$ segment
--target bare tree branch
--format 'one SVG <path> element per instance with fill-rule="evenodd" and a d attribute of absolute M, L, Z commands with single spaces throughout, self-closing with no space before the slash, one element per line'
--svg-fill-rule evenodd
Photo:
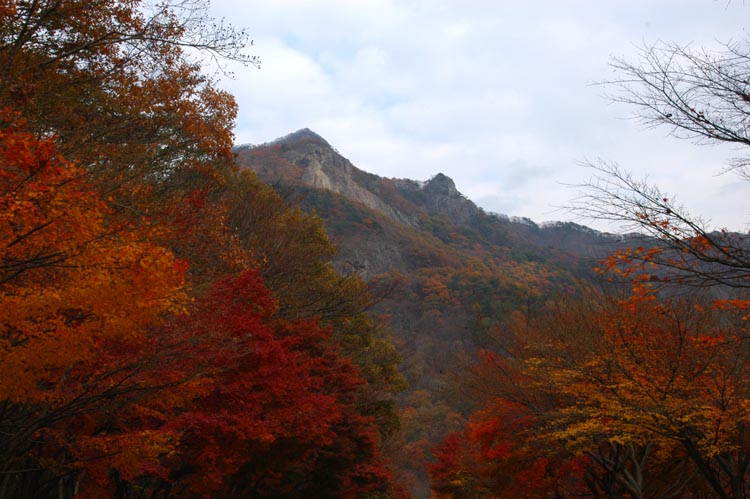
<path fill-rule="evenodd" d="M 634 232 L 644 237 L 643 246 L 653 246 L 651 252 L 641 248 L 628 254 L 628 258 L 640 260 L 654 265 L 661 270 L 654 276 L 662 281 L 701 287 L 722 285 L 738 288 L 750 288 L 750 242 L 745 235 L 723 231 L 709 231 L 701 218 L 693 216 L 672 197 L 649 184 L 647 180 L 638 180 L 615 164 L 600 160 L 595 163 L 585 163 L 596 172 L 589 181 L 582 185 L 583 193 L 569 207 L 572 212 L 584 218 L 618 222 L 622 224 L 625 230 Z"/>

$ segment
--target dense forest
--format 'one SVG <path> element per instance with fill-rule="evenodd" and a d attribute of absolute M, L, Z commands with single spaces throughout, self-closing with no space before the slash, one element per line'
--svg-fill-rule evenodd
<path fill-rule="evenodd" d="M 547 499 L 592 498 L 745 498 L 750 496 L 750 249 L 744 234 L 707 229 L 666 194 L 606 162 L 590 165 L 597 173 L 576 209 L 582 215 L 625 222 L 637 235 L 613 237 L 567 223 L 546 228 L 484 212 L 460 194 L 442 173 L 425 182 L 380 178 L 358 170 L 309 130 L 261 147 L 233 148 L 235 101 L 207 75 L 199 60 L 255 63 L 246 33 L 212 22 L 200 0 L 147 4 L 134 0 L 6 0 L 0 10 L 0 499 L 145 498 L 506 498 Z M 665 126 L 687 137 L 749 146 L 750 55 L 746 44 L 727 45 L 722 53 L 704 53 L 666 44 L 646 49 L 638 63 L 614 62 L 621 79 L 610 83 L 649 126 Z M 746 161 L 740 159 L 731 168 L 747 177 Z"/>

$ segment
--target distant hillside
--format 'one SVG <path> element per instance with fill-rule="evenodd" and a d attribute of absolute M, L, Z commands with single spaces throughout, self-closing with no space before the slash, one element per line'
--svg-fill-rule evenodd
<path fill-rule="evenodd" d="M 452 179 L 440 173 L 425 181 L 379 177 L 358 169 L 321 137 L 309 129 L 302 129 L 270 143 L 258 146 L 238 146 L 236 150 L 239 165 L 253 170 L 265 181 L 288 193 L 295 192 L 306 207 L 318 209 L 318 213 L 329 223 L 329 228 L 341 227 L 348 220 L 335 218 L 336 213 L 325 214 L 326 205 L 316 206 L 309 191 L 316 190 L 338 195 L 350 202 L 372 211 L 399 225 L 413 229 L 417 232 L 432 231 L 439 236 L 440 232 L 431 218 L 438 218 L 469 237 L 490 245 L 519 246 L 546 254 L 556 250 L 579 258 L 598 257 L 610 251 L 611 246 L 620 240 L 620 236 L 605 234 L 571 222 L 559 222 L 540 226 L 528 219 L 511 217 L 485 212 L 458 191 Z M 336 230 L 332 230 L 334 238 L 342 235 Z M 385 271 L 385 266 L 370 270 Z M 444 233 L 443 242 L 448 243 Z"/>
<path fill-rule="evenodd" d="M 292 202 L 318 214 L 324 220 L 330 236 L 339 249 L 334 265 L 344 273 L 357 272 L 368 280 L 395 269 L 407 278 L 406 295 L 382 308 L 393 315 L 394 333 L 406 343 L 406 355 L 412 350 L 419 352 L 427 349 L 423 331 L 433 331 L 432 339 L 439 338 L 430 358 L 439 358 L 455 350 L 446 343 L 452 340 L 463 342 L 469 337 L 481 337 L 483 331 L 500 324 L 508 311 L 521 304 L 528 307 L 530 297 L 539 298 L 568 290 L 577 279 L 592 277 L 591 270 L 598 260 L 622 244 L 621 237 L 601 233 L 574 223 L 553 223 L 540 226 L 528 219 L 519 219 L 485 212 L 460 193 L 451 179 L 440 172 L 426 181 L 384 178 L 359 170 L 321 137 L 308 129 L 303 129 L 268 144 L 236 147 L 238 165 L 256 172 L 261 179 L 271 184 Z M 435 372 L 428 370 L 421 376 L 411 376 L 412 387 L 434 386 Z M 425 319 L 436 303 L 439 287 L 443 302 L 435 310 L 444 316 L 443 322 Z M 483 326 L 477 331 L 479 317 Z"/>
<path fill-rule="evenodd" d="M 270 183 L 291 202 L 322 217 L 329 234 L 339 251 L 333 263 L 341 273 L 356 273 L 373 282 L 388 273 L 399 272 L 404 282 L 399 294 L 383 301 L 375 311 L 382 315 L 384 328 L 390 329 L 403 358 L 402 370 L 411 387 L 403 400 L 404 421 L 403 442 L 393 446 L 402 452 L 405 469 L 429 455 L 429 448 L 448 431 L 456 427 L 471 408 L 469 402 L 453 395 L 454 382 L 478 347 L 492 347 L 493 339 L 514 309 L 529 310 L 552 295 L 575 292 L 578 280 L 594 278 L 592 269 L 598 260 L 623 244 L 621 238 L 571 223 L 537 224 L 527 219 L 519 219 L 485 212 L 460 193 L 452 179 L 440 173 L 425 181 L 383 178 L 358 169 L 317 134 L 305 128 L 266 145 L 236 147 L 238 165 L 253 170 L 264 181 Z M 426 497 L 424 477 L 415 468 L 415 497 Z"/>

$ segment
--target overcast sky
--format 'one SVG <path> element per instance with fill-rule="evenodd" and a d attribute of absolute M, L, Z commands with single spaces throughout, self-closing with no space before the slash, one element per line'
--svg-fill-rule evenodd
<path fill-rule="evenodd" d="M 212 0 L 211 13 L 249 31 L 256 44 L 252 52 L 263 60 L 261 68 L 236 69 L 235 80 L 223 80 L 221 86 L 234 94 L 240 107 L 235 134 L 237 143 L 264 143 L 304 127 L 314 130 L 361 169 L 383 176 L 425 180 L 440 172 L 453 178 L 459 190 L 486 210 L 541 221 L 571 219 L 571 214 L 559 209 L 577 195 L 577 189 L 565 186 L 585 182 L 593 173 L 579 164 L 585 160 L 605 159 L 650 180 L 717 227 L 747 230 L 750 219 L 750 186 L 731 175 L 716 175 L 728 159 L 740 153 L 728 146 L 708 147 L 669 137 L 666 129 L 645 130 L 629 117 L 631 109 L 605 99 L 606 89 L 594 84 L 615 76 L 608 64 L 613 55 L 636 61 L 636 47 L 662 40 L 711 47 L 720 42 L 747 36 L 745 25 L 750 9 L 743 1 L 711 0 L 484 0 L 443 1 L 335 0 Z"/>

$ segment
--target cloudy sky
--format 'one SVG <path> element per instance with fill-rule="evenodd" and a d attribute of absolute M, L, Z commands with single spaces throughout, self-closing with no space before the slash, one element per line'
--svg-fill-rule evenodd
<path fill-rule="evenodd" d="M 593 174 L 580 162 L 602 158 L 648 179 L 715 226 L 746 230 L 750 219 L 750 186 L 731 175 L 717 175 L 727 159 L 740 153 L 728 146 L 708 147 L 669 137 L 666 129 L 645 130 L 630 118 L 630 109 L 605 99 L 606 88 L 594 84 L 615 76 L 608 64 L 613 55 L 636 61 L 637 48 L 661 40 L 711 47 L 719 42 L 746 37 L 745 22 L 750 14 L 750 6 L 741 1 L 711 0 L 265 0 L 212 0 L 210 13 L 250 32 L 255 44 L 252 52 L 263 60 L 261 68 L 234 68 L 235 80 L 224 79 L 220 85 L 234 94 L 240 107 L 235 135 L 238 143 L 264 143 L 306 126 L 319 134 L 359 168 L 383 176 L 426 180 L 440 171 L 454 179 L 459 190 L 486 210 L 543 221 L 573 219 L 562 209 L 578 192 L 569 186 L 585 182 Z"/>

